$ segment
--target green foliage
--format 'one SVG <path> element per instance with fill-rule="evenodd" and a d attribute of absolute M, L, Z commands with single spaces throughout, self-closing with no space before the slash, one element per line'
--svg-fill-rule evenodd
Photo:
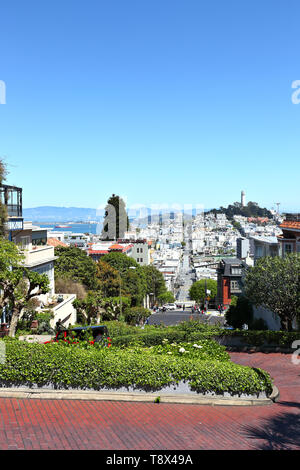
<path fill-rule="evenodd" d="M 230 305 L 229 309 L 226 311 L 225 316 L 226 322 L 232 327 L 240 329 L 244 324 L 251 325 L 253 321 L 253 309 L 250 301 L 246 297 L 242 296 L 237 298 L 235 305 Z"/>
<path fill-rule="evenodd" d="M 96 274 L 97 273 L 96 264 L 84 251 L 76 247 L 55 247 L 55 255 L 59 257 L 55 262 L 55 278 L 61 278 L 70 279 L 76 282 L 83 284 L 87 289 L 92 290 L 97 287 Z"/>
<path fill-rule="evenodd" d="M 175 342 L 170 343 L 165 337 L 160 345 L 153 346 L 151 350 L 151 354 L 166 354 L 178 357 L 190 359 L 204 360 L 208 360 L 229 361 L 230 357 L 226 351 L 225 346 L 219 345 L 216 341 L 210 340 L 200 340 L 196 342 L 192 343 L 188 342 L 180 342 L 179 344 Z"/>
<path fill-rule="evenodd" d="M 135 259 L 130 257 L 123 253 L 117 252 L 110 252 L 112 253 L 105 254 L 101 259 L 101 261 L 108 264 L 122 275 L 125 272 L 131 267 L 135 267 L 136 269 L 140 268 L 139 264 L 135 261 Z"/>
<path fill-rule="evenodd" d="M 14 336 L 16 331 L 17 325 L 23 310 L 28 307 L 33 299 L 42 294 L 46 294 L 49 290 L 49 279 L 47 275 L 35 272 L 23 267 L 24 256 L 20 254 L 18 249 L 14 243 L 0 238 L 0 308 L 8 307 L 12 313 L 10 324 L 9 336 Z"/>
<path fill-rule="evenodd" d="M 283 258 L 279 257 L 267 257 L 259 259 L 256 265 L 248 271 L 245 280 L 245 293 L 255 306 L 262 306 L 278 315 L 281 321 L 282 328 L 291 331 L 293 321 L 300 316 L 300 254 L 291 254 Z"/>
<path fill-rule="evenodd" d="M 261 370 L 234 364 L 226 360 L 219 361 L 215 360 L 189 359 L 185 356 L 176 356 L 152 353 L 149 349 L 142 352 L 140 348 L 133 348 L 126 350 L 115 348 L 95 348 L 94 346 L 84 349 L 75 345 L 66 347 L 58 343 L 43 345 L 11 340 L 6 341 L 6 362 L 0 365 L 0 373 L 2 385 L 52 385 L 56 388 L 68 388 L 101 390 L 107 388 L 132 387 L 150 391 L 158 390 L 167 385 L 174 385 L 181 381 L 187 381 L 193 390 L 201 393 L 210 392 L 221 394 L 228 392 L 232 394 L 257 394 L 263 390 L 270 395 L 272 388 L 272 383 L 268 374 Z"/>
<path fill-rule="evenodd" d="M 260 330 L 258 331 L 268 330 L 268 327 L 265 321 L 261 318 L 257 319 L 254 319 L 249 326 L 250 329 L 253 330 Z"/>
<path fill-rule="evenodd" d="M 256 202 L 249 201 L 246 206 L 242 206 L 241 204 L 237 202 L 232 205 L 228 205 L 228 208 L 220 207 L 220 209 L 213 209 L 207 213 L 215 213 L 213 214 L 224 213 L 228 219 L 232 219 L 234 215 L 238 215 L 246 217 L 255 217 L 253 218 L 262 217 L 267 217 L 272 219 L 273 217 L 271 212 L 265 208 L 260 208 Z"/>
<path fill-rule="evenodd" d="M 76 299 L 73 301 L 73 305 L 80 317 L 83 323 L 91 324 L 93 318 L 94 319 L 101 318 L 101 314 L 103 311 L 104 305 L 104 301 L 101 295 L 97 292 L 89 291 L 87 295 L 84 299 L 80 300 L 81 299 Z"/>
<path fill-rule="evenodd" d="M 151 311 L 148 309 L 140 306 L 136 306 L 136 307 L 127 308 L 124 312 L 124 316 L 125 320 L 128 324 L 133 325 L 144 323 L 147 318 L 151 315 Z"/>
<path fill-rule="evenodd" d="M 166 291 L 158 296 L 158 300 L 159 300 L 161 304 L 169 303 L 173 303 L 175 302 L 175 298 L 171 291 Z"/>
<path fill-rule="evenodd" d="M 202 279 L 204 280 L 200 280 L 193 283 L 189 291 L 190 298 L 198 303 L 204 302 L 205 298 L 205 284 L 207 289 L 211 291 L 211 293 L 206 295 L 212 299 L 217 295 L 217 281 L 210 279 Z"/>
<path fill-rule="evenodd" d="M 132 326 L 119 322 L 104 322 L 108 329 L 110 335 L 113 339 L 113 344 L 122 347 L 126 347 L 132 344 L 137 343 L 149 346 L 153 346 L 161 344 L 164 339 L 168 339 L 170 343 L 174 342 L 178 343 L 183 342 L 195 342 L 217 338 L 238 337 L 246 344 L 256 346 L 260 346 L 264 344 L 268 346 L 272 345 L 285 348 L 291 348 L 292 343 L 299 338 L 299 332 L 274 331 L 270 330 L 257 331 L 255 330 L 227 330 L 214 325 L 207 325 L 195 320 L 183 322 L 175 326 L 153 325 L 146 325 L 144 329 Z"/>
<path fill-rule="evenodd" d="M 145 266 L 141 266 L 140 268 L 143 273 L 144 273 L 147 287 L 146 288 L 146 292 L 149 296 L 149 294 L 153 294 L 154 295 L 154 299 L 157 299 L 161 294 L 165 293 L 167 289 L 163 275 L 155 266 L 151 265 L 147 265 Z"/>
<path fill-rule="evenodd" d="M 98 282 L 99 289 L 104 297 L 113 297 L 119 295 L 120 284 L 118 271 L 108 263 L 100 259 L 96 264 L 97 268 L 97 274 L 96 274 Z"/>

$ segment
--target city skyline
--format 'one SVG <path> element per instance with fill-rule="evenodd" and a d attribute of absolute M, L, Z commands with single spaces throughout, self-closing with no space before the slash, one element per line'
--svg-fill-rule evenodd
<path fill-rule="evenodd" d="M 176 204 L 200 204 L 209 209 L 228 205 L 240 200 L 241 189 L 246 192 L 246 201 L 255 201 L 262 207 L 273 209 L 280 200 L 280 211 L 300 212 L 299 153 L 300 107 L 297 103 L 297 81 L 300 77 L 297 16 L 300 6 L 293 0 L 289 9 L 271 1 L 244 3 L 233 1 L 225 5 L 221 1 L 211 5 L 192 0 L 188 4 L 178 1 L 142 3 L 136 1 L 107 3 L 90 0 L 83 7 L 79 2 L 69 1 L 38 5 L 32 0 L 25 4 L 17 0 L 2 7 L 3 24 L 0 33 L 2 43 L 0 81 L 3 86 L 0 107 L 0 153 L 9 171 L 7 184 L 23 187 L 23 208 L 50 206 L 96 208 L 104 204 L 112 193 L 125 197 L 127 205 Z"/>

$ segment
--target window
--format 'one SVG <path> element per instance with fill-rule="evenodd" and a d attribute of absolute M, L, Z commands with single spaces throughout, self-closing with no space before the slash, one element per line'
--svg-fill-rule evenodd
<path fill-rule="evenodd" d="M 292 253 L 292 245 L 290 244 L 285 244 L 285 254 L 289 254 Z"/>
<path fill-rule="evenodd" d="M 142 263 L 143 262 L 143 258 L 140 258 L 140 262 Z"/>
<path fill-rule="evenodd" d="M 21 248 L 27 248 L 29 246 L 30 242 L 30 236 L 23 236 L 25 237 L 20 237 L 20 241 L 19 244 Z"/>
<path fill-rule="evenodd" d="M 139 253 L 139 248 L 137 248 L 137 253 Z"/>
<path fill-rule="evenodd" d="M 231 273 L 234 275 L 241 275 L 242 273 L 242 272 L 241 268 L 233 267 L 231 269 Z"/>
<path fill-rule="evenodd" d="M 231 283 L 231 291 L 240 291 L 240 289 L 239 282 L 235 280 L 232 280 Z"/>
<path fill-rule="evenodd" d="M 263 255 L 263 247 L 261 246 L 256 246 L 255 249 L 255 256 L 258 257 L 262 257 Z"/>
<path fill-rule="evenodd" d="M 140 248 L 140 253 L 143 253 L 143 248 Z"/>
<path fill-rule="evenodd" d="M 42 246 L 47 245 L 47 238 L 39 238 L 37 239 L 33 239 L 32 241 L 32 245 L 35 246 Z"/>

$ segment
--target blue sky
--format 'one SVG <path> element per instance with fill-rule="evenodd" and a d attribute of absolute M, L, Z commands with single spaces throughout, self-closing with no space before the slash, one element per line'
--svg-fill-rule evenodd
<path fill-rule="evenodd" d="M 280 201 L 282 210 L 300 210 L 300 105 L 292 104 L 292 82 L 300 79 L 299 1 L 226 1 L 204 2 L 200 0 L 110 0 L 12 1 L 1 4 L 0 55 L 0 79 L 6 83 L 6 104 L 0 104 L 0 155 L 7 163 L 9 172 L 8 183 L 23 187 L 23 201 L 26 208 L 46 205 L 94 207 L 104 204 L 113 192 L 123 196 L 129 204 L 202 204 L 207 208 L 225 206 L 240 199 L 241 189 L 245 190 L 247 199 L 269 208 Z"/>

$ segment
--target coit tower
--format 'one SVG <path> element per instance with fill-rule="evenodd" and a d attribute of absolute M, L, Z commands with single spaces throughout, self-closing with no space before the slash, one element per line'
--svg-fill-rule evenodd
<path fill-rule="evenodd" d="M 245 192 L 243 191 L 241 191 L 241 206 L 244 207 L 245 205 Z"/>

